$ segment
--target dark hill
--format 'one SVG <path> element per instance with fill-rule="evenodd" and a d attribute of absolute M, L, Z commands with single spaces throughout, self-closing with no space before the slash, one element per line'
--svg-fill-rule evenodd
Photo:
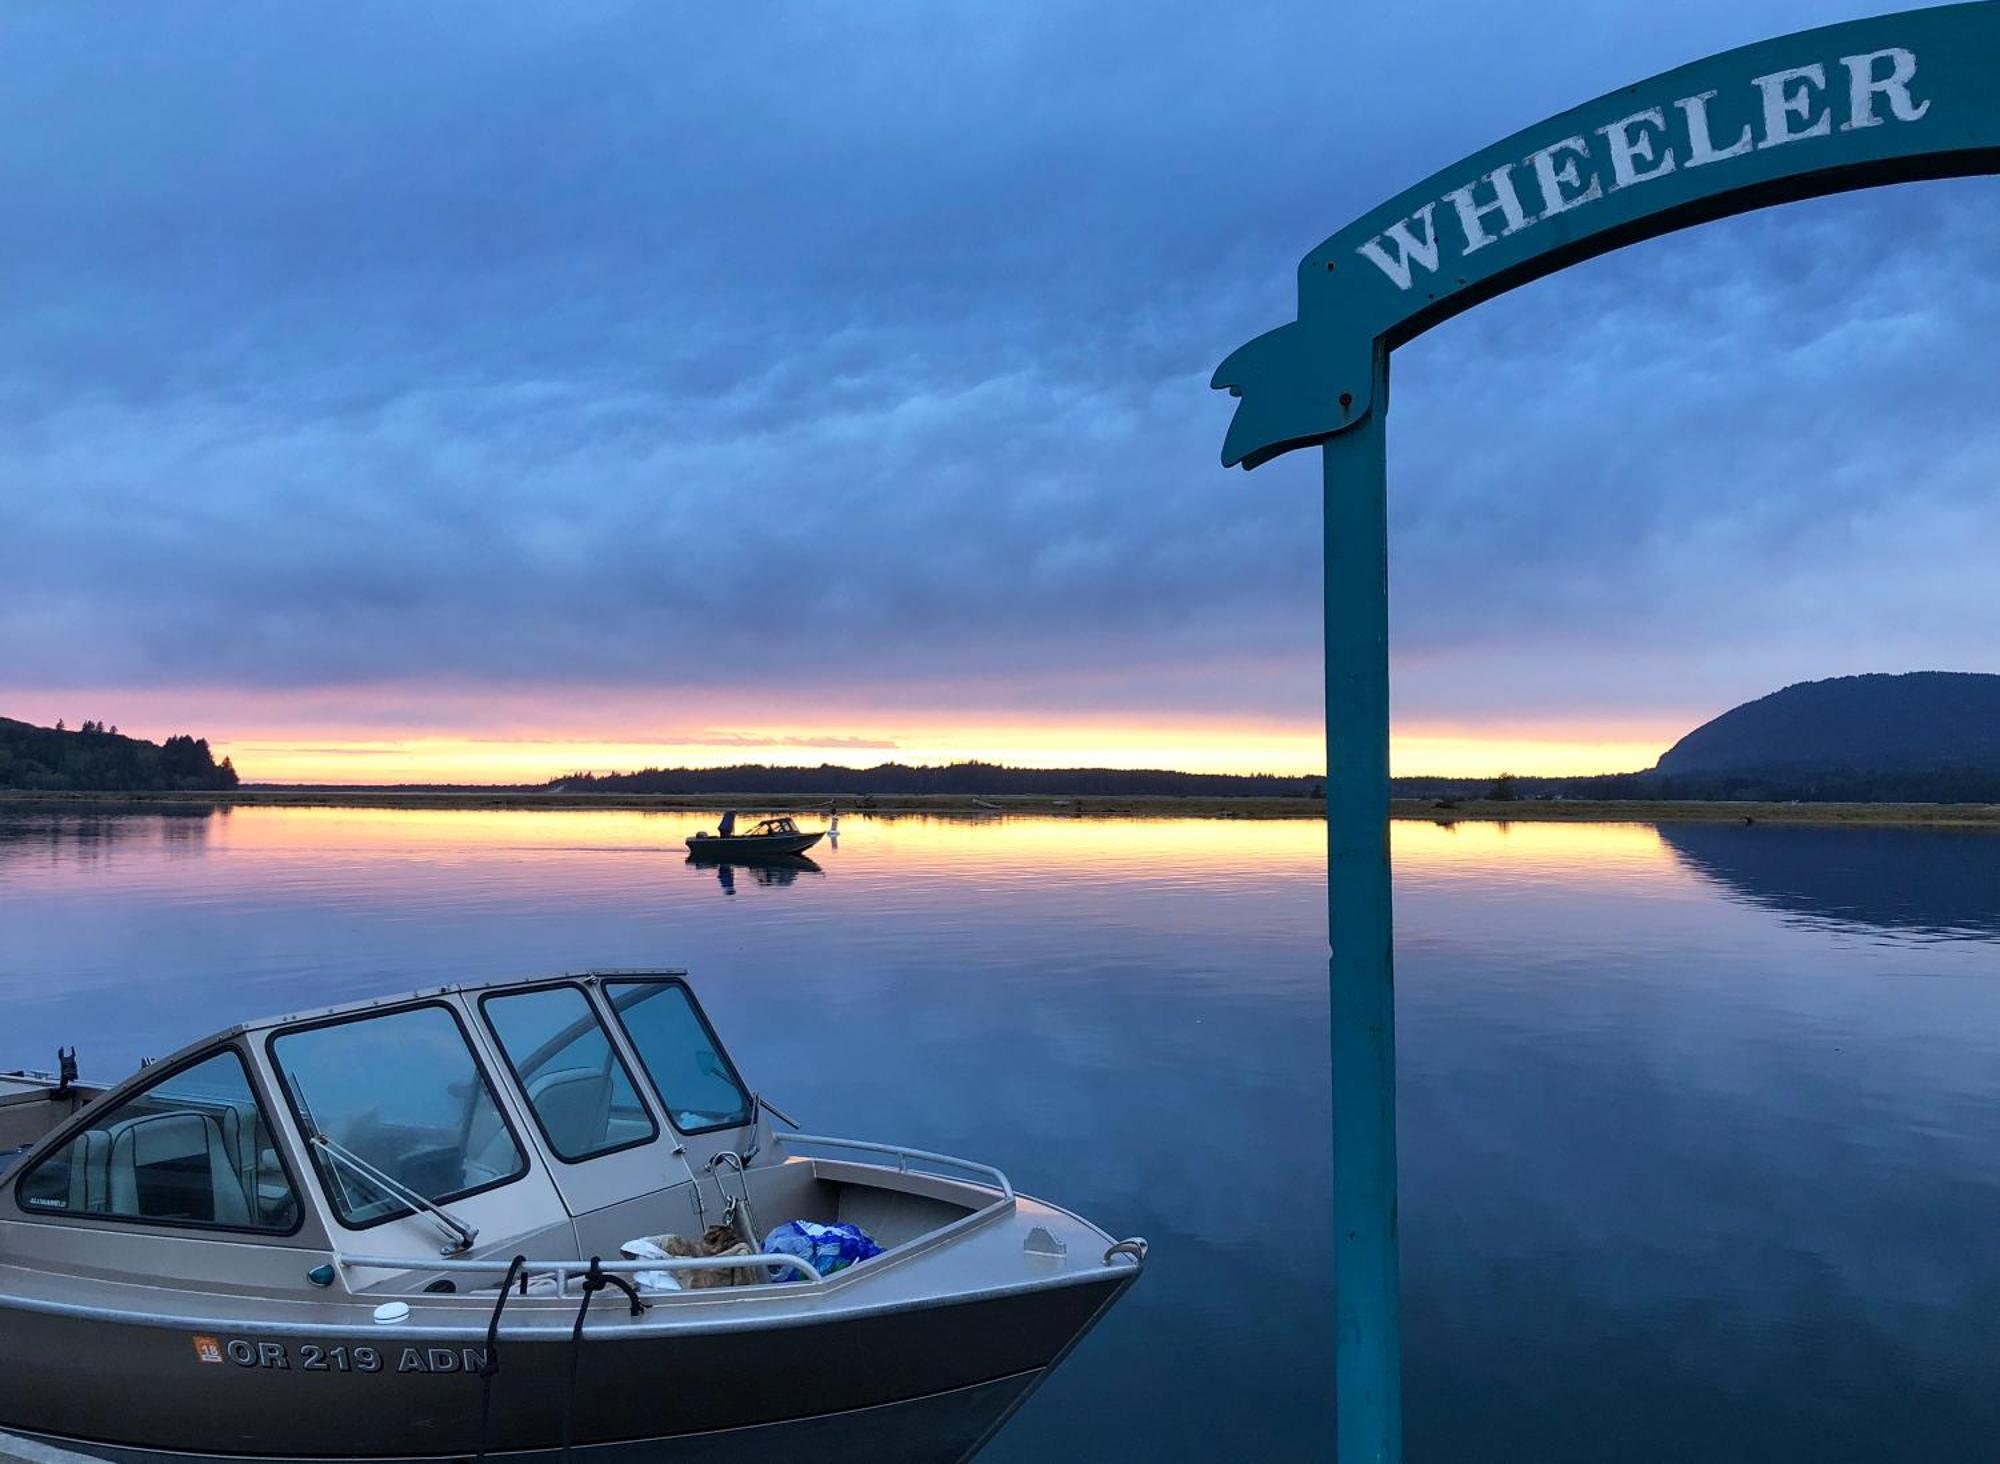
<path fill-rule="evenodd" d="M 218 765 L 206 740 L 184 735 L 170 737 L 162 744 L 121 735 L 89 721 L 80 729 L 48 728 L 0 717 L 0 789 L 58 792 L 77 791 L 204 791 L 237 787 L 238 777 L 227 757 Z"/>
<path fill-rule="evenodd" d="M 1661 757 L 1654 772 L 1673 778 L 1735 774 L 1818 774 L 1931 775 L 1974 770 L 2000 775 L 2000 675 L 1914 671 L 1903 675 L 1873 674 L 1800 683 L 1736 707 L 1687 734 Z"/>

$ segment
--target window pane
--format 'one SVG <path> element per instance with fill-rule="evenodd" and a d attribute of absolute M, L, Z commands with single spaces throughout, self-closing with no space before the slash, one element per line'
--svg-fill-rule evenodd
<path fill-rule="evenodd" d="M 482 1006 L 554 1153 L 573 1162 L 652 1138 L 658 1130 L 639 1098 L 632 1080 L 583 991 L 568 986 L 485 998 Z"/>
<path fill-rule="evenodd" d="M 437 1204 L 522 1176 L 527 1163 L 504 1121 L 495 1098 L 452 1012 L 439 1005 L 280 1034 L 272 1050 L 308 1137 L 316 1130 L 348 1153 Z M 353 1164 L 315 1144 L 310 1146 L 323 1186 L 343 1222 L 358 1226 L 409 1212 L 409 1206 Z"/>
<path fill-rule="evenodd" d="M 632 1043 L 676 1127 L 683 1132 L 740 1125 L 749 1121 L 749 1101 L 718 1043 L 678 982 L 607 982 L 606 989 Z"/>
<path fill-rule="evenodd" d="M 168 1076 L 114 1108 L 24 1176 L 18 1194 L 23 1207 L 31 1211 L 221 1226 L 235 1229 L 289 1232 L 297 1222 L 298 1202 L 277 1155 L 268 1120 L 252 1089 L 242 1059 L 234 1049 L 225 1049 Z"/>

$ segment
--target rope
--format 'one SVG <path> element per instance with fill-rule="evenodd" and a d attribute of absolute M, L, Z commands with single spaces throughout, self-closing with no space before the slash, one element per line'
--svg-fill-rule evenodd
<path fill-rule="evenodd" d="M 622 1277 L 604 1272 L 601 1267 L 601 1257 L 592 1256 L 587 1274 L 581 1282 L 582 1300 L 572 1331 L 567 1381 L 562 1418 L 562 1460 L 569 1464 L 572 1451 L 575 1392 L 585 1323 L 595 1293 L 612 1286 L 626 1294 L 632 1317 L 641 1316 L 647 1309 L 647 1304 L 641 1300 L 635 1287 Z"/>
<path fill-rule="evenodd" d="M 482 1381 L 479 1435 L 475 1464 L 483 1464 L 488 1451 L 493 1378 L 500 1372 L 499 1351 L 499 1325 L 509 1295 L 518 1277 L 525 1295 L 527 1278 L 521 1274 L 526 1262 L 526 1256 L 517 1255 L 511 1262 L 502 1283 L 489 1321 L 485 1358 L 479 1371 Z"/>

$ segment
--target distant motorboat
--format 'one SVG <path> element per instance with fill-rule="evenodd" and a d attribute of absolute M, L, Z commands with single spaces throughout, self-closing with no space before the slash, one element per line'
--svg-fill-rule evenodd
<path fill-rule="evenodd" d="M 687 838 L 686 845 L 691 857 L 700 860 L 729 860 L 744 861 L 801 854 L 824 838 L 824 831 L 802 832 L 789 816 L 761 820 L 749 833 L 720 835 L 702 832 Z"/>

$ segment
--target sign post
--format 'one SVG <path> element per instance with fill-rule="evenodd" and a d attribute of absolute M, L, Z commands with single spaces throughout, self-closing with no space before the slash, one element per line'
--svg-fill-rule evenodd
<path fill-rule="evenodd" d="M 1388 801 L 1386 425 L 1390 352 L 1427 329 L 1508 289 L 1628 244 L 1752 209 L 1874 185 L 2000 172 L 2000 0 L 1978 0 L 1821 28 L 1725 52 L 1631 86 L 1526 129 L 1425 180 L 1322 242 L 1298 266 L 1298 318 L 1247 343 L 1222 363 L 1211 384 L 1241 397 L 1224 441 L 1223 464 L 1251 468 L 1300 446 L 1322 448 L 1324 485 L 1328 837 L 1338 1464 L 1397 1464 L 1401 1456 L 1401 1367 Z"/>
<path fill-rule="evenodd" d="M 1394 1461 L 1401 1458 L 1400 1300 L 1397 1226 L 1394 1020 L 1388 803 L 1389 713 L 1386 426 L 1387 351 L 1379 353 L 1371 408 L 1361 422 L 1322 446 L 1328 829 L 1331 1035 L 1333 1102 L 1336 1333 L 1337 1457 L 1341 1460 Z"/>

